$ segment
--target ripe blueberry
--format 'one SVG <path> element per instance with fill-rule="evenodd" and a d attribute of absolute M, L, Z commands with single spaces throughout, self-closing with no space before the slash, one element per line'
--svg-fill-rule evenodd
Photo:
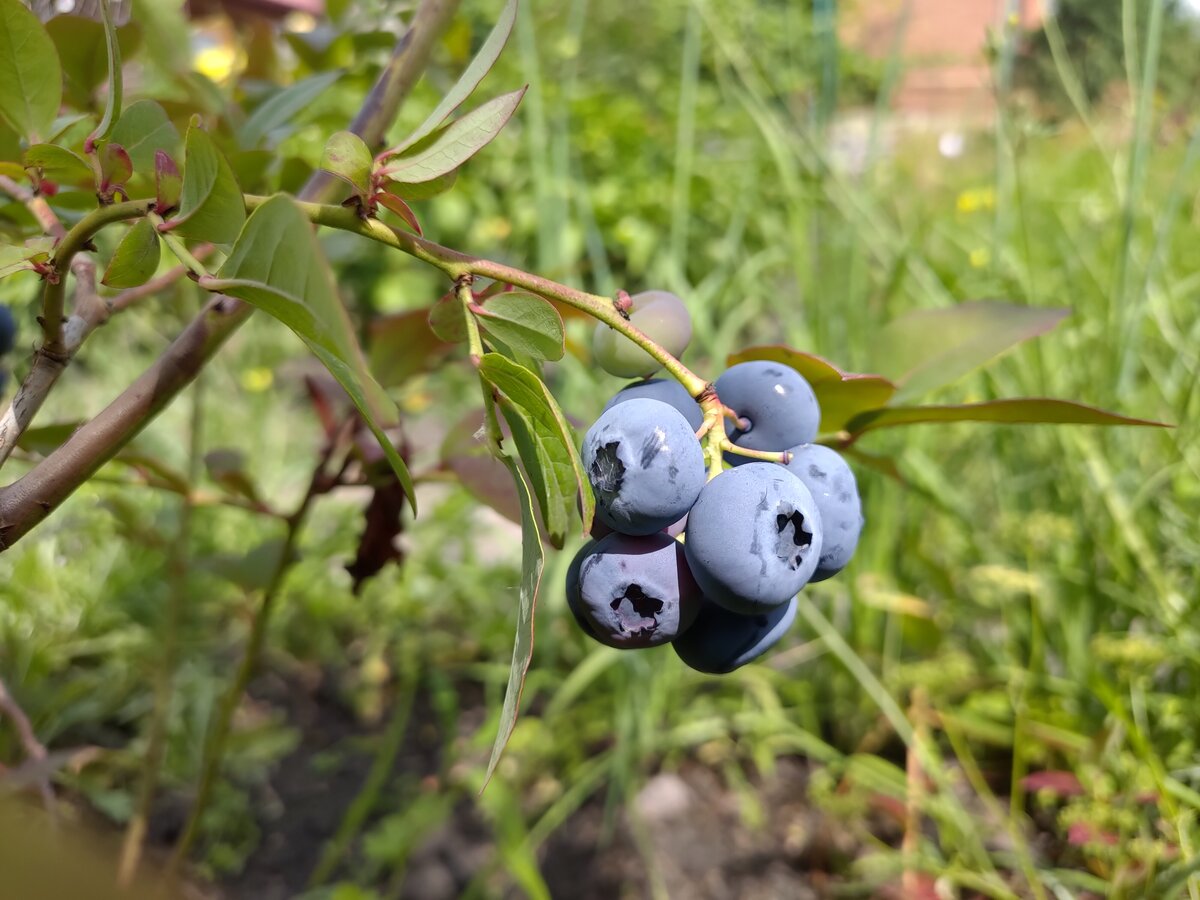
<path fill-rule="evenodd" d="M 654 290 L 631 295 L 632 304 L 627 311 L 629 321 L 674 356 L 679 357 L 687 347 L 691 339 L 692 327 L 687 308 L 679 297 L 670 292 Z M 603 323 L 598 323 L 593 336 L 593 352 L 596 362 L 610 374 L 625 377 L 645 376 L 657 371 L 659 364 L 648 353 Z"/>
<path fill-rule="evenodd" d="M 16 330 L 16 323 L 11 311 L 6 305 L 0 304 L 0 356 L 6 354 L 11 351 L 14 345 Z"/>
<path fill-rule="evenodd" d="M 584 439 L 582 458 L 595 497 L 597 518 L 621 534 L 646 535 L 666 528 L 689 511 L 705 483 L 705 468 L 703 452 L 693 430 L 682 414 L 661 401 L 638 398 L 617 405 L 603 413 L 588 431 Z"/>
<path fill-rule="evenodd" d="M 813 496 L 821 519 L 823 535 L 821 551 L 816 570 L 809 582 L 823 581 L 841 571 L 850 561 L 855 551 L 864 522 L 859 494 L 853 473 L 845 461 L 835 450 L 818 444 L 803 444 L 790 449 L 792 458 L 786 467 L 803 482 Z"/>
<path fill-rule="evenodd" d="M 748 420 L 749 428 L 740 431 L 730 419 L 725 422 L 726 433 L 735 445 L 749 449 L 774 452 L 814 440 L 818 432 L 820 412 L 816 397 L 809 383 L 795 370 L 781 363 L 760 360 L 737 364 L 725 371 L 714 384 L 722 403 L 737 412 L 739 417 Z M 726 453 L 726 461 L 736 466 L 750 461 L 747 457 Z"/>
<path fill-rule="evenodd" d="M 584 615 L 579 581 L 581 567 L 584 559 L 592 553 L 597 541 L 591 539 L 577 553 L 570 564 L 566 575 L 565 592 L 568 607 L 580 628 L 589 636 L 597 640 L 596 633 Z"/>
<path fill-rule="evenodd" d="M 587 623 L 586 631 L 599 642 L 621 649 L 650 647 L 674 640 L 691 626 L 702 600 L 700 590 L 688 569 L 682 545 L 662 532 L 638 537 L 614 534 L 582 550 L 577 582 L 578 616 Z M 569 573 L 567 595 L 570 604 L 572 595 Z"/>
<path fill-rule="evenodd" d="M 687 420 L 694 430 L 699 430 L 703 421 L 703 414 L 698 404 L 688 393 L 679 382 L 672 379 L 650 379 L 631 383 L 616 394 L 605 407 L 605 412 L 620 403 L 637 398 L 648 398 L 667 403 L 681 413 Z"/>
<path fill-rule="evenodd" d="M 756 659 L 778 642 L 792 624 L 796 616 L 798 600 L 794 598 L 789 602 L 762 613 L 748 616 L 736 614 L 708 601 L 702 603 L 695 622 L 685 633 L 672 643 L 679 658 L 689 667 L 708 674 L 726 674 Z"/>
<path fill-rule="evenodd" d="M 775 463 L 753 462 L 723 472 L 705 485 L 689 514 L 685 549 L 690 568 L 706 597 L 729 610 L 747 615 L 764 612 L 786 603 L 812 578 L 822 549 L 822 524 L 813 495 L 795 475 Z"/>

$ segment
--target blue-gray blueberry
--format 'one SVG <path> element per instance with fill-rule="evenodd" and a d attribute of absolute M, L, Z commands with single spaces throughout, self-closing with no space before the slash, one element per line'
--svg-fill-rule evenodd
<path fill-rule="evenodd" d="M 725 421 L 726 434 L 734 445 L 748 449 L 772 452 L 783 451 L 792 446 L 813 441 L 818 433 L 820 410 L 814 391 L 805 378 L 792 368 L 778 362 L 757 360 L 737 364 L 725 371 L 715 383 L 715 388 L 722 403 L 736 412 L 748 427 L 740 430 L 732 420 Z M 732 465 L 743 465 L 751 460 L 747 457 L 726 453 L 726 461 Z"/>
<path fill-rule="evenodd" d="M 619 404 L 604 412 L 584 436 L 582 459 L 596 502 L 596 516 L 616 532 L 632 535 L 651 534 L 667 527 L 688 513 L 705 483 L 705 467 L 703 451 L 694 431 L 682 414 L 668 404 L 648 398 L 637 398 Z"/>
<path fill-rule="evenodd" d="M 810 582 L 818 582 L 833 576 L 846 567 L 853 556 L 864 524 L 859 493 L 854 475 L 847 463 L 834 449 L 818 444 L 803 444 L 789 449 L 792 457 L 786 467 L 804 483 L 814 498 L 821 520 L 823 537 L 819 561 Z"/>
<path fill-rule="evenodd" d="M 685 549 L 690 567 L 706 598 L 736 613 L 758 614 L 787 603 L 812 577 L 821 553 L 823 530 L 815 499 L 799 478 L 777 463 L 752 462 L 723 472 L 706 484 L 688 515 Z"/>
<path fill-rule="evenodd" d="M 694 621 L 702 600 L 701 592 L 690 572 L 681 545 L 667 534 L 656 533 L 643 536 L 613 534 L 581 550 L 575 589 L 568 572 L 568 601 L 585 631 L 601 643 L 621 649 L 645 648 L 672 641 L 687 630 Z"/>
<path fill-rule="evenodd" d="M 699 405 L 679 382 L 673 379 L 649 379 L 634 382 L 622 389 L 610 399 L 604 410 L 606 411 L 618 404 L 636 398 L 646 398 L 658 400 L 672 406 L 686 418 L 694 430 L 699 430 L 703 421 L 703 414 Z"/>
<path fill-rule="evenodd" d="M 798 600 L 794 598 L 789 602 L 762 613 L 748 616 L 731 612 L 713 603 L 705 601 L 701 606 L 695 622 L 684 634 L 672 643 L 679 658 L 689 667 L 708 674 L 726 674 L 756 659 L 777 643 L 792 624 L 796 616 Z"/>

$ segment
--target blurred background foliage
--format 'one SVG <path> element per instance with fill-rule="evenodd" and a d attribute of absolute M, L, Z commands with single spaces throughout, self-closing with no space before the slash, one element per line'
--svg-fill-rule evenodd
<path fill-rule="evenodd" d="M 529 1 L 487 88 L 531 85 L 518 117 L 445 194 L 416 206 L 429 237 L 602 293 L 664 287 L 687 298 L 696 326 L 688 365 L 715 378 L 727 354 L 752 343 L 781 342 L 871 372 L 881 326 L 903 312 L 985 297 L 1072 310 L 1061 327 L 937 393 L 944 403 L 1021 395 L 1065 397 L 1179 425 L 1171 430 L 953 425 L 871 433 L 858 449 L 894 460 L 896 478 L 859 468 L 868 526 L 857 559 L 843 577 L 808 588 L 809 609 L 775 655 L 721 680 L 686 671 L 669 650 L 625 655 L 588 643 L 569 619 L 560 585 L 579 540 L 548 558 L 522 715 L 495 780 L 478 796 L 512 650 L 520 534 L 439 468 L 441 439 L 474 405 L 470 375 L 459 360 L 394 384 L 424 511 L 399 537 L 405 558 L 353 593 L 344 565 L 354 556 L 366 493 L 321 498 L 271 623 L 264 668 L 239 707 L 219 789 L 203 821 L 196 866 L 232 897 L 681 896 L 877 896 L 905 888 L 913 896 L 1197 896 L 1198 734 L 1200 503 L 1197 137 L 1190 100 L 1200 57 L 1185 11 L 1161 0 L 1059 4 L 1058 37 L 999 18 L 989 43 L 999 107 L 981 120 L 916 122 L 889 111 L 902 61 L 869 58 L 839 43 L 830 3 L 676 0 L 644 5 Z M 152 848 L 176 839 L 197 781 L 206 724 L 230 679 L 282 530 L 277 520 L 219 503 L 197 505 L 183 540 L 179 497 L 148 486 L 145 465 L 110 466 L 33 536 L 0 557 L 0 673 L 51 751 L 104 750 L 54 773 L 59 790 L 119 828 L 136 810 L 156 692 L 169 684 L 162 782 L 149 824 Z M 294 14 L 279 24 L 214 11 L 189 23 L 169 4 L 146 2 L 133 15 L 141 34 L 130 93 L 183 98 L 210 111 L 247 190 L 296 189 L 369 87 L 407 10 L 391 2 L 328 3 L 331 19 Z M 286 510 L 305 489 L 321 437 L 301 380 L 311 369 L 298 342 L 261 315 L 235 337 L 198 384 L 138 438 L 138 450 L 208 495 L 224 496 L 201 462 L 213 449 L 239 450 L 257 495 Z M 201 301 L 186 284 L 98 332 L 40 419 L 72 422 L 95 412 L 155 356 Z M 360 319 L 426 307 L 445 289 L 435 271 L 345 234 L 323 235 L 344 298 Z M 485 36 L 499 4 L 465 3 L 394 129 L 398 136 L 421 120 Z M 589 365 L 587 325 L 572 323 L 568 357 L 546 371 L 557 397 L 580 424 L 590 422 L 619 384 Z M 233 142 L 249 113 L 283 85 L 335 69 L 339 77 L 246 148 Z M 0 282 L 32 346 L 36 278 Z M 0 761 L 21 760 L 16 734 L 0 723 Z M 957 134 L 962 153 L 938 153 L 945 133 Z M 693 840 L 691 857 L 669 838 L 673 829 Z M 688 821 L 670 819 L 673 785 Z"/>

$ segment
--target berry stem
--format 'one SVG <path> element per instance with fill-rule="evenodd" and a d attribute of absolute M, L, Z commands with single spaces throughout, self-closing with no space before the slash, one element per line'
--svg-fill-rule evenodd
<path fill-rule="evenodd" d="M 723 436 L 720 443 L 722 451 L 762 461 L 785 464 L 791 461 L 792 455 L 789 451 L 763 451 L 744 448 L 734 444 Z"/>

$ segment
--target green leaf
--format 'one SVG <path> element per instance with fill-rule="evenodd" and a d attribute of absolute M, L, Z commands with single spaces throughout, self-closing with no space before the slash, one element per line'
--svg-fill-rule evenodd
<path fill-rule="evenodd" d="M 108 49 L 104 25 L 100 21 L 77 15 L 58 15 L 48 21 L 45 27 L 56 47 L 63 70 L 65 102 L 76 109 L 93 110 L 95 89 L 109 77 Z M 126 60 L 135 53 L 141 42 L 140 24 L 130 23 L 116 29 L 120 56 Z"/>
<path fill-rule="evenodd" d="M 82 156 L 65 148 L 50 144 L 33 144 L 23 155 L 23 163 L 26 168 L 36 168 L 48 173 L 55 173 L 55 177 L 59 180 L 74 182 L 85 181 L 91 183 L 94 179 L 94 173 L 90 165 Z"/>
<path fill-rule="evenodd" d="M 373 163 L 372 154 L 362 138 L 350 131 L 338 131 L 327 140 L 319 166 L 352 186 L 359 197 L 365 199 L 371 193 L 371 175 Z"/>
<path fill-rule="evenodd" d="M 280 538 L 271 538 L 242 555 L 234 554 L 216 554 L 206 557 L 201 557 L 198 561 L 200 567 L 226 580 L 248 592 L 260 591 L 268 587 L 283 558 L 286 542 Z"/>
<path fill-rule="evenodd" d="M 457 169 L 431 180 L 417 183 L 404 183 L 385 180 L 380 187 L 385 191 L 408 202 L 415 202 L 427 200 L 439 195 L 450 189 L 456 182 L 458 176 Z"/>
<path fill-rule="evenodd" d="M 40 257 L 42 261 L 49 258 L 49 253 L 41 246 L 23 246 L 4 244 L 0 243 L 0 278 L 30 268 L 30 263 Z"/>
<path fill-rule="evenodd" d="M 203 461 L 210 478 L 229 492 L 238 495 L 255 504 L 261 504 L 261 499 L 257 489 L 246 470 L 246 462 L 244 454 L 234 448 L 218 448 L 205 454 Z"/>
<path fill-rule="evenodd" d="M 201 279 L 202 287 L 240 298 L 280 320 L 300 336 L 348 394 L 372 430 L 403 487 L 415 515 L 416 508 L 413 484 L 406 465 L 384 432 L 383 425 L 398 420 L 398 412 L 389 397 L 369 373 L 351 321 L 336 294 L 333 278 L 313 229 L 296 202 L 286 195 L 276 194 L 258 207 L 246 222 L 218 276 Z"/>
<path fill-rule="evenodd" d="M 968 404 L 933 406 L 892 407 L 861 414 L 848 424 L 847 430 L 856 435 L 878 429 L 905 425 L 942 422 L 990 422 L 1006 424 L 1081 424 L 1085 425 L 1171 427 L 1165 423 L 1127 417 L 1071 401 L 1049 398 L 1010 398 Z"/>
<path fill-rule="evenodd" d="M 0 86 L 0 116 L 9 122 L 16 131 L 32 143 L 49 132 L 50 127 L 58 113 L 62 98 L 62 68 L 53 42 L 36 16 L 19 0 L 0 0 Z"/>
<path fill-rule="evenodd" d="M 768 360 L 782 363 L 791 367 L 801 374 L 813 387 L 821 410 L 820 433 L 829 434 L 842 430 L 851 419 L 864 412 L 886 406 L 897 388 L 890 380 L 878 375 L 847 373 L 821 357 L 779 345 L 751 347 L 729 356 L 727 362 L 729 366 L 751 360 Z"/>
<path fill-rule="evenodd" d="M 199 127 L 189 127 L 186 139 L 184 172 L 179 214 L 167 224 L 181 236 L 216 243 L 227 243 L 237 238 L 245 220 L 245 211 L 241 191 L 231 168 L 209 135 Z"/>
<path fill-rule="evenodd" d="M 891 377 L 900 388 L 894 400 L 903 401 L 950 383 L 978 368 L 1014 345 L 1053 329 L 1070 311 L 1066 309 L 1020 306 L 994 301 L 975 301 L 944 309 L 915 311 L 894 320 L 882 329 L 873 343 L 879 355 L 875 364 L 884 375 Z"/>
<path fill-rule="evenodd" d="M 297 116 L 312 104 L 314 100 L 341 77 L 343 71 L 335 70 L 318 74 L 302 80 L 278 92 L 259 105 L 240 128 L 237 135 L 239 145 L 244 148 L 256 148 L 269 133 L 288 125 L 293 125 Z"/>
<path fill-rule="evenodd" d="M 582 498 L 584 530 L 589 530 L 594 510 L 594 503 L 581 460 L 576 449 L 573 431 L 548 388 L 534 373 L 498 353 L 486 353 L 479 364 L 480 374 L 501 392 L 501 409 L 511 429 L 523 463 L 533 483 L 551 541 L 556 546 L 560 546 L 575 505 L 577 495 Z"/>
<path fill-rule="evenodd" d="M 95 140 L 106 138 L 112 130 L 121 114 L 123 89 L 121 53 L 117 35 L 110 11 L 108 0 L 100 0 L 100 7 L 103 20 L 108 83 L 109 87 L 106 98 L 105 110 L 99 124 L 89 137 L 84 149 L 89 149 Z"/>
<path fill-rule="evenodd" d="M 532 657 L 534 645 L 534 615 L 544 562 L 544 556 L 531 499 L 529 486 L 516 462 L 507 454 L 501 459 L 510 471 L 520 499 L 522 535 L 522 569 L 516 631 L 512 659 L 497 731 L 485 775 L 484 787 L 491 778 L 515 726 L 524 682 Z"/>
<path fill-rule="evenodd" d="M 511 118 L 527 88 L 497 97 L 463 116 L 434 134 L 411 155 L 393 158 L 383 173 L 395 181 L 409 183 L 427 182 L 447 174 L 463 164 L 491 141 Z"/>
<path fill-rule="evenodd" d="M 85 423 L 82 419 L 77 421 L 60 422 L 28 428 L 17 440 L 17 446 L 28 453 L 35 453 L 41 456 L 47 456 L 62 444 L 80 427 Z"/>
<path fill-rule="evenodd" d="M 479 51 L 452 88 L 443 97 L 441 101 L 422 124 L 403 141 L 392 153 L 398 154 L 434 132 L 473 92 L 495 63 L 504 47 L 511 33 L 517 13 L 517 0 L 508 0 L 495 25 Z"/>
<path fill-rule="evenodd" d="M 412 310 L 371 320 L 369 330 L 368 355 L 371 369 L 381 384 L 389 387 L 401 384 L 416 375 L 430 370 L 443 360 L 451 348 L 434 333 L 428 324 L 425 310 Z"/>
<path fill-rule="evenodd" d="M 177 152 L 180 142 L 179 132 L 160 105 L 153 100 L 139 100 L 126 108 L 122 113 L 111 134 L 112 140 L 124 146 L 137 170 L 143 172 L 149 171 L 153 165 L 156 152 L 161 151 L 173 155 Z"/>
<path fill-rule="evenodd" d="M 138 220 L 122 238 L 102 278 L 102 283 L 110 287 L 121 289 L 139 286 L 149 280 L 157 269 L 160 257 L 160 247 L 158 234 L 150 220 L 144 218 Z"/>
<path fill-rule="evenodd" d="M 475 304 L 472 311 L 483 330 L 497 338 L 513 350 L 539 360 L 557 360 L 562 358 L 564 351 L 564 328 L 562 318 L 549 302 L 532 294 L 512 292 L 498 294 L 483 305 Z"/>

